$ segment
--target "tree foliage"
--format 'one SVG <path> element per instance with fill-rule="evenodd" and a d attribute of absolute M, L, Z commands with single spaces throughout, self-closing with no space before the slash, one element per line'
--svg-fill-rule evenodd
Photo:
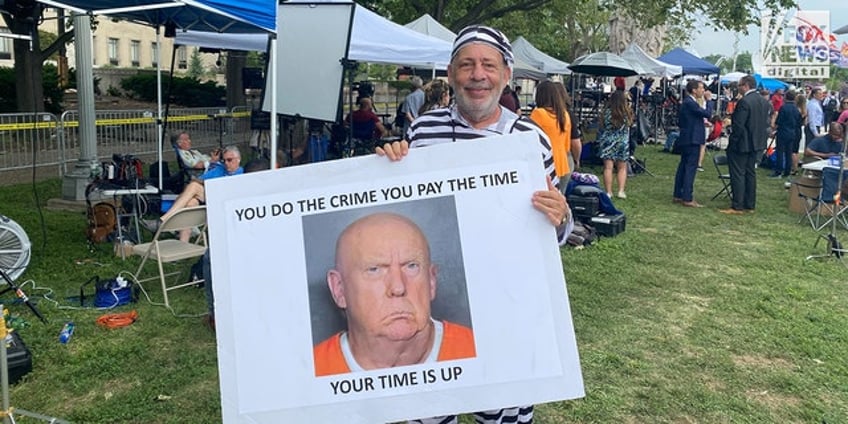
<path fill-rule="evenodd" d="M 753 72 L 752 52 L 745 51 L 736 55 L 735 57 L 728 57 L 716 54 L 710 54 L 703 59 L 715 65 L 719 66 L 722 74 L 733 72 L 744 72 L 748 73 Z"/>
<path fill-rule="evenodd" d="M 564 60 L 572 60 L 577 56 L 590 51 L 606 50 L 609 17 L 612 11 L 624 12 L 646 28 L 661 24 L 668 24 L 667 43 L 684 44 L 693 33 L 696 21 L 718 30 L 729 30 L 744 33 L 750 24 L 758 24 L 761 13 L 775 12 L 796 6 L 796 0 L 452 0 L 356 0 L 361 4 L 403 25 L 427 13 L 455 32 L 468 24 L 481 23 L 492 25 L 504 30 L 510 38 L 521 35 L 545 52 Z"/>
<path fill-rule="evenodd" d="M 58 87 L 58 74 L 56 66 L 49 64 L 45 64 L 42 71 L 43 79 L 43 84 L 40 91 L 44 93 L 43 98 L 42 110 L 59 115 L 62 111 L 62 103 L 64 96 L 64 92 Z M 16 87 L 21 84 L 17 79 L 14 69 L 5 67 L 0 67 L 0 113 L 14 113 L 19 111 L 18 105 L 17 92 Z M 29 87 L 31 92 L 33 87 Z"/>

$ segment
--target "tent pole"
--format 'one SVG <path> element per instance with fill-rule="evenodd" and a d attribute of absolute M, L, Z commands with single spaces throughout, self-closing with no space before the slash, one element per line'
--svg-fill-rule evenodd
<path fill-rule="evenodd" d="M 268 67 L 270 75 L 271 115 L 270 124 L 270 165 L 271 169 L 277 169 L 277 154 L 278 138 L 277 134 L 278 126 L 277 114 L 278 108 L 277 99 L 277 80 L 278 74 L 275 69 L 277 62 L 277 38 L 274 34 L 270 46 L 270 62 Z M 266 78 L 270 77 L 266 74 Z"/>
<path fill-rule="evenodd" d="M 158 174 L 158 188 L 161 192 L 163 189 L 163 146 L 164 130 L 162 110 L 162 98 L 161 75 L 161 41 L 160 37 L 161 33 L 161 26 L 157 25 L 156 28 L 156 41 L 157 47 L 156 51 L 157 75 L 157 125 L 158 129 L 157 134 L 157 140 L 158 144 L 157 148 Z"/>

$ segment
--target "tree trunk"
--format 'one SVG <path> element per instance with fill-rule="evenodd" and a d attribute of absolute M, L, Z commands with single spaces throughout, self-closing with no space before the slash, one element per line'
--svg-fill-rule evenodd
<path fill-rule="evenodd" d="M 11 32 L 15 34 L 31 36 L 33 40 L 14 39 L 13 44 L 13 50 L 15 61 L 16 91 L 18 112 L 44 111 L 41 55 L 37 28 L 38 16 L 40 16 L 40 8 L 36 7 L 32 12 L 32 17 L 4 14 L 3 18 Z"/>
<path fill-rule="evenodd" d="M 227 51 L 226 72 L 226 90 L 227 108 L 230 109 L 235 106 L 244 106 L 246 103 L 246 98 L 244 92 L 242 71 L 246 64 L 247 54 L 242 51 Z"/>
<path fill-rule="evenodd" d="M 609 48 L 611 52 L 619 54 L 632 42 L 636 42 L 650 57 L 657 57 L 662 53 L 665 31 L 665 25 L 660 25 L 650 28 L 642 28 L 632 17 L 620 12 L 616 12 L 610 19 L 610 27 Z"/>

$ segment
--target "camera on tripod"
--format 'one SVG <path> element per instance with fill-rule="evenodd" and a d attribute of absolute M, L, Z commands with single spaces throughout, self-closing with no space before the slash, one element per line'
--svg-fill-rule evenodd
<path fill-rule="evenodd" d="M 375 91 L 374 87 L 372 83 L 367 81 L 361 81 L 353 83 L 352 88 L 358 92 L 358 98 L 373 97 L 374 91 Z"/>

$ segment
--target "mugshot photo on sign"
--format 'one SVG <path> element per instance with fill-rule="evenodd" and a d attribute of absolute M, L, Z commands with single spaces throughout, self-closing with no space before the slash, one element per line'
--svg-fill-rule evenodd
<path fill-rule="evenodd" d="M 470 313 L 454 197 L 446 196 L 328 213 L 304 216 L 303 223 L 313 344 L 315 348 L 316 376 L 474 357 L 475 353 Z"/>

